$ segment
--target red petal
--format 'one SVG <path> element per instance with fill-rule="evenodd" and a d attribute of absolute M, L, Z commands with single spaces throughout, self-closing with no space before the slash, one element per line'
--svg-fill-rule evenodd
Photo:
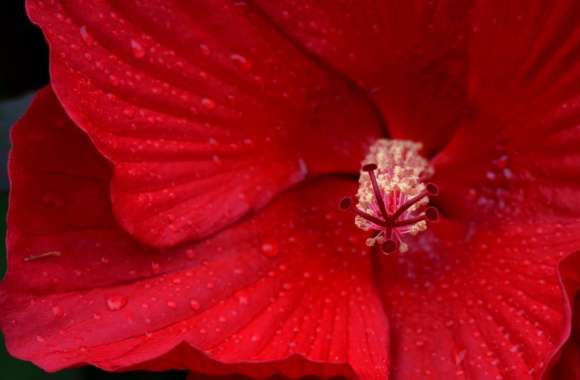
<path fill-rule="evenodd" d="M 445 145 L 465 114 L 467 101 L 468 50 L 470 26 L 470 2 L 436 1 L 385 1 L 351 0 L 341 1 L 339 6 L 332 0 L 278 1 L 258 0 L 262 7 L 289 34 L 335 69 L 347 75 L 369 94 L 387 122 L 389 129 L 394 137 L 424 142 L 429 154 Z"/>
<path fill-rule="evenodd" d="M 311 175 L 323 173 L 356 171 L 369 143 L 381 133 L 379 122 L 368 102 L 355 88 L 337 76 L 327 72 L 296 47 L 261 14 L 250 7 L 224 0 L 168 3 L 162 0 L 138 1 L 48 1 L 30 0 L 27 5 L 31 18 L 42 27 L 51 47 L 52 85 L 67 112 L 78 125 L 89 134 L 99 150 L 114 164 L 115 170 L 111 191 L 115 213 L 123 227 L 142 242 L 160 248 L 207 236 L 267 203 L 277 193 Z"/>
<path fill-rule="evenodd" d="M 570 183 L 578 174 L 577 139 L 568 137 L 567 133 L 579 134 L 580 111 L 580 61 L 577 56 L 580 43 L 580 2 L 537 2 L 513 1 L 508 4 L 504 1 L 455 2 L 451 1 L 342 1 L 339 7 L 334 0 L 276 1 L 260 0 L 261 7 L 295 39 L 338 71 L 345 73 L 370 93 L 381 111 L 393 136 L 425 142 L 429 153 L 453 141 L 452 145 L 438 156 L 436 171 L 442 186 L 442 194 L 448 214 L 461 214 L 463 207 L 492 205 L 491 214 L 506 202 L 504 195 L 512 190 L 510 181 L 521 178 L 528 187 L 535 187 L 541 179 L 543 188 L 539 196 L 548 197 L 566 210 L 578 210 L 580 194 L 570 191 Z M 525 177 L 531 168 L 533 178 Z"/>
<path fill-rule="evenodd" d="M 428 378 L 433 379 L 499 378 L 514 379 L 539 378 L 554 353 L 566 339 L 569 322 L 569 307 L 561 285 L 558 264 L 569 252 L 580 249 L 580 224 L 561 226 L 554 224 L 516 225 L 467 227 L 441 222 L 411 245 L 413 249 L 403 255 L 382 260 L 378 277 L 383 279 L 383 295 L 391 324 L 392 362 L 394 379 Z"/>
<path fill-rule="evenodd" d="M 561 271 L 564 284 L 566 287 L 573 312 L 571 316 L 572 323 L 570 336 L 568 340 L 562 348 L 560 353 L 556 358 L 555 365 L 545 377 L 545 379 L 556 380 L 576 380 L 580 378 L 580 254 L 576 253 L 561 263 Z"/>
<path fill-rule="evenodd" d="M 383 379 L 387 374 L 388 327 L 378 295 L 373 287 L 370 260 L 350 217 L 338 211 L 338 203 L 342 196 L 353 192 L 356 184 L 347 180 L 327 179 L 314 182 L 281 196 L 257 216 L 247 219 L 209 239 L 160 252 L 137 244 L 116 226 L 108 198 L 109 168 L 83 133 L 72 125 L 49 90 L 44 90 L 38 97 L 27 116 L 14 129 L 11 168 L 12 187 L 8 231 L 9 272 L 0 289 L 0 321 L 10 353 L 50 370 L 86 363 L 110 370 L 133 368 L 161 369 L 176 368 L 218 372 L 219 363 L 229 363 L 228 370 L 253 375 L 281 372 L 285 374 L 350 375 L 353 369 L 363 379 Z"/>
<path fill-rule="evenodd" d="M 465 219 L 492 219 L 498 216 L 512 220 L 515 212 L 518 218 L 543 222 L 546 217 L 566 219 L 580 216 L 580 189 L 578 185 L 580 132 L 580 62 L 578 55 L 580 44 L 580 2 L 539 2 L 532 5 L 499 2 L 482 2 L 474 9 L 473 20 L 474 30 L 471 38 L 469 94 L 472 99 L 470 118 L 466 118 L 449 145 L 435 160 L 436 180 L 440 186 L 443 207 L 448 215 Z"/>

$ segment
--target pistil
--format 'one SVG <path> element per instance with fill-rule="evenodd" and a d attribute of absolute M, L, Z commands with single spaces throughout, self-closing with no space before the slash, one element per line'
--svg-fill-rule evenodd
<path fill-rule="evenodd" d="M 437 220 L 439 216 L 436 208 L 428 205 L 430 197 L 436 196 L 438 192 L 437 186 L 432 183 L 423 184 L 423 179 L 431 175 L 432 171 L 427 161 L 418 154 L 421 145 L 410 141 L 394 140 L 379 140 L 371 148 L 362 166 L 359 189 L 357 193 L 358 203 L 353 207 L 354 203 L 353 199 L 349 197 L 342 199 L 338 207 L 343 210 L 353 210 L 355 214 L 355 224 L 364 231 L 374 231 L 374 235 L 367 240 L 367 245 L 372 246 L 379 244 L 383 253 L 390 254 L 397 251 L 404 252 L 408 250 L 408 245 L 402 240 L 406 234 L 414 235 L 425 230 L 428 224 Z"/>

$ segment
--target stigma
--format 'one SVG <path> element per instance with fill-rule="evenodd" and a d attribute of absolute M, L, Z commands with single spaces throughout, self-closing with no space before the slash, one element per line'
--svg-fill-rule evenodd
<path fill-rule="evenodd" d="M 411 141 L 380 139 L 372 145 L 362 164 L 355 206 L 353 199 L 349 197 L 342 199 L 339 206 L 342 210 L 354 210 L 354 221 L 357 227 L 372 234 L 366 241 L 367 246 L 379 246 L 384 254 L 390 254 L 397 251 L 406 252 L 409 248 L 404 238 L 424 232 L 430 223 L 436 221 L 439 217 L 437 208 L 429 206 L 430 197 L 438 195 L 437 185 L 425 181 L 434 173 L 428 162 L 419 153 L 423 145 Z"/>

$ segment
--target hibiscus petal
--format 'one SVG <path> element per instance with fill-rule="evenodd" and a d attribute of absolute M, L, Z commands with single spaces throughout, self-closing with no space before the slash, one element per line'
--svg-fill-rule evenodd
<path fill-rule="evenodd" d="M 337 205 L 343 194 L 353 193 L 356 183 L 342 179 L 320 179 L 285 193 L 254 218 L 248 218 L 207 240 L 161 251 L 141 246 L 116 225 L 107 193 L 111 172 L 106 161 L 98 154 L 87 137 L 69 121 L 50 89 L 40 92 L 27 116 L 14 128 L 10 169 L 12 185 L 8 223 L 9 272 L 0 289 L 0 323 L 10 352 L 49 371 L 86 362 L 108 370 L 143 368 L 157 370 L 177 368 L 224 373 L 219 364 L 229 364 L 226 370 L 261 376 L 278 372 L 286 374 L 351 375 L 353 370 L 363 379 L 384 379 L 388 369 L 388 325 L 377 293 L 373 286 L 370 257 L 350 217 L 339 212 Z"/>
<path fill-rule="evenodd" d="M 569 305 L 562 288 L 558 265 L 569 253 L 580 248 L 580 223 L 569 225 L 544 224 L 491 226 L 474 228 L 442 222 L 411 245 L 410 251 L 395 258 L 386 258 L 381 261 L 378 277 L 382 279 L 383 297 L 391 325 L 393 379 L 427 378 L 436 379 L 538 379 L 554 353 L 567 338 L 569 330 Z"/>
<path fill-rule="evenodd" d="M 369 94 L 387 122 L 389 130 L 395 138 L 422 141 L 429 155 L 446 144 L 466 110 L 466 91 L 471 2 L 443 1 L 391 1 L 343 0 L 338 7 L 335 0 L 276 1 L 258 0 L 262 8 L 290 35 L 303 46 L 311 51 L 336 70 L 347 75 Z"/>
<path fill-rule="evenodd" d="M 326 71 L 301 51 L 261 14 L 248 6 L 227 0 L 186 2 L 148 1 L 51 1 L 29 0 L 27 8 L 32 19 L 42 27 L 51 47 L 51 71 L 53 88 L 74 122 L 89 134 L 99 150 L 113 163 L 115 169 L 111 191 L 114 210 L 120 223 L 128 232 L 147 245 L 166 247 L 207 236 L 267 203 L 273 196 L 310 175 L 331 172 L 357 172 L 360 160 L 369 144 L 382 133 L 378 118 L 365 96 L 349 83 Z"/>
<path fill-rule="evenodd" d="M 442 190 L 442 201 L 446 212 L 456 217 L 483 207 L 490 209 L 491 213 L 510 200 L 504 196 L 515 188 L 521 190 L 520 181 L 535 191 L 538 180 L 545 184 L 539 197 L 548 198 L 567 211 L 579 209 L 576 200 L 580 198 L 571 183 L 578 170 L 577 150 L 580 118 L 580 59 L 580 3 L 572 1 L 553 2 L 499 1 L 456 2 L 452 1 L 407 2 L 343 1 L 338 8 L 335 1 L 276 1 L 258 0 L 262 7 L 286 32 L 336 70 L 345 73 L 371 94 L 387 122 L 393 136 L 425 142 L 428 155 L 447 145 L 451 145 L 437 156 L 436 171 Z"/>
<path fill-rule="evenodd" d="M 573 311 L 571 318 L 572 322 L 570 336 L 556 358 L 554 365 L 545 377 L 545 379 L 558 380 L 574 380 L 580 378 L 580 253 L 576 253 L 561 263 L 561 271 L 563 282 L 566 287 L 570 302 L 570 306 Z"/>
<path fill-rule="evenodd" d="M 470 44 L 470 68 L 469 83 L 470 115 L 466 118 L 448 146 L 435 160 L 436 181 L 441 187 L 441 206 L 450 217 L 465 219 L 521 219 L 545 221 L 546 218 L 566 220 L 580 216 L 580 187 L 577 179 L 580 166 L 580 84 L 580 2 L 538 2 L 530 7 L 528 3 L 482 2 L 475 7 L 473 14 L 473 32 Z"/>

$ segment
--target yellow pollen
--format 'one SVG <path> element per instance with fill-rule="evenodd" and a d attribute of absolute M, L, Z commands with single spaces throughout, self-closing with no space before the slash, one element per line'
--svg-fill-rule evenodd
<path fill-rule="evenodd" d="M 436 210 L 425 211 L 429 202 L 429 195 L 436 195 L 437 189 L 433 184 L 428 189 L 424 181 L 433 175 L 433 170 L 428 161 L 419 154 L 423 145 L 412 141 L 382 139 L 377 141 L 370 147 L 369 152 L 362 163 L 363 169 L 360 176 L 357 194 L 357 204 L 358 214 L 355 218 L 355 224 L 361 229 L 367 231 L 378 231 L 376 235 L 367 239 L 367 245 L 383 244 L 387 241 L 392 241 L 400 252 L 408 251 L 408 245 L 401 240 L 404 235 L 415 235 L 427 229 L 428 220 L 435 220 L 438 216 Z M 373 178 L 376 182 L 377 190 L 373 186 Z M 384 207 L 379 203 L 381 199 Z M 384 222 L 379 225 L 379 220 Z"/>

